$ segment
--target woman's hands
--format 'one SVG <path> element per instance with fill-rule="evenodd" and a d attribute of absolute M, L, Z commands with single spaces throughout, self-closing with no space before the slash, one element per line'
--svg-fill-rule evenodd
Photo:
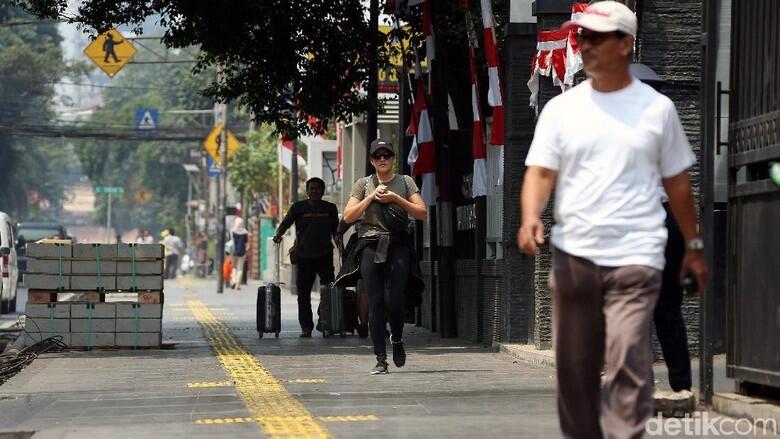
<path fill-rule="evenodd" d="M 394 203 L 400 204 L 401 198 L 400 196 L 392 191 L 384 184 L 380 184 L 372 194 L 372 198 L 378 201 L 383 204 Z"/>

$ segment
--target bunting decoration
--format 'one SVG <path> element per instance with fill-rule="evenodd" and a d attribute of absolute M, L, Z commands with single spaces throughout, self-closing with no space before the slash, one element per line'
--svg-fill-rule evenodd
<path fill-rule="evenodd" d="M 498 66 L 498 51 L 496 45 L 496 40 L 494 26 L 495 21 L 492 11 L 490 0 L 481 0 L 481 8 L 483 23 L 483 34 L 485 46 L 485 54 L 487 62 L 489 82 L 488 101 L 493 110 L 491 134 L 489 144 L 499 148 L 498 163 L 498 174 L 496 185 L 501 185 L 503 180 L 504 116 L 504 111 Z"/>
<path fill-rule="evenodd" d="M 563 92 L 574 85 L 574 75 L 582 69 L 582 59 L 576 39 L 576 28 L 544 31 L 538 32 L 537 45 L 537 51 L 534 55 L 531 62 L 531 77 L 528 82 L 528 87 L 531 92 L 529 106 L 537 108 L 540 76 L 552 77 L 553 84 L 560 87 Z M 588 5 L 587 3 L 575 3 L 572 7 L 571 21 L 577 22 Z"/>
<path fill-rule="evenodd" d="M 473 28 L 470 13 L 466 9 L 466 19 L 468 31 L 469 51 L 469 63 L 471 83 L 471 96 L 473 123 L 472 130 L 472 153 L 473 163 L 472 186 L 471 191 L 472 197 L 487 196 L 487 178 L 486 160 L 487 156 L 485 144 L 485 140 L 481 115 L 479 95 L 479 89 L 476 70 L 475 55 L 475 49 L 478 48 L 478 40 Z M 468 7 L 468 0 L 462 0 L 461 7 L 465 9 Z"/>
<path fill-rule="evenodd" d="M 418 75 L 417 80 L 417 88 L 414 113 L 419 114 L 416 133 L 410 153 L 410 162 L 414 154 L 413 170 L 413 175 L 422 175 L 422 180 L 421 194 L 427 206 L 436 204 L 436 198 L 437 194 L 435 176 L 435 151 L 433 134 L 426 102 L 425 90 L 422 77 Z"/>

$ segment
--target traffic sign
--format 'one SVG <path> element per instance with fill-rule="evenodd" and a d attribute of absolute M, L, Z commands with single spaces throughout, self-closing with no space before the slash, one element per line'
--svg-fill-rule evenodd
<path fill-rule="evenodd" d="M 98 186 L 96 187 L 95 188 L 95 193 L 123 193 L 124 191 L 122 187 L 102 186 Z"/>
<path fill-rule="evenodd" d="M 136 129 L 142 131 L 151 131 L 156 130 L 158 125 L 159 119 L 159 111 L 156 109 L 140 108 L 136 110 Z"/>
<path fill-rule="evenodd" d="M 207 157 L 208 172 L 208 176 L 211 177 L 216 177 L 220 175 L 220 169 L 217 165 L 215 161 L 210 157 Z"/>
<path fill-rule="evenodd" d="M 136 191 L 134 196 L 136 203 L 143 205 L 148 203 L 151 199 L 153 194 L 149 191 L 145 189 L 141 189 L 141 190 Z"/>
<path fill-rule="evenodd" d="M 111 78 L 112 78 L 130 61 L 137 51 L 130 41 L 125 39 L 118 30 L 112 28 L 101 34 L 84 49 L 83 53 Z"/>
<path fill-rule="evenodd" d="M 220 135 L 223 128 L 223 124 L 219 124 L 212 129 L 212 130 L 203 142 L 203 145 L 206 150 L 218 165 L 221 165 Z M 227 133 L 227 142 L 228 146 L 227 153 L 228 159 L 241 145 L 238 140 L 228 128 Z"/>

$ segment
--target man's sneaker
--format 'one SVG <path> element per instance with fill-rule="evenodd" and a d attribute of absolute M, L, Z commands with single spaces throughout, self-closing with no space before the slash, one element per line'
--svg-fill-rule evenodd
<path fill-rule="evenodd" d="M 406 361 L 406 355 L 403 342 L 402 340 L 394 341 L 391 336 L 390 340 L 393 348 L 393 358 L 395 366 L 400 368 L 404 366 Z"/>
<path fill-rule="evenodd" d="M 371 370 L 371 375 L 375 375 L 388 374 L 388 364 L 385 360 L 381 359 L 379 359 L 375 367 Z"/>
<path fill-rule="evenodd" d="M 311 338 L 312 336 L 312 330 L 310 329 L 305 329 L 307 330 L 302 330 L 301 335 L 300 333 L 299 338 Z"/>

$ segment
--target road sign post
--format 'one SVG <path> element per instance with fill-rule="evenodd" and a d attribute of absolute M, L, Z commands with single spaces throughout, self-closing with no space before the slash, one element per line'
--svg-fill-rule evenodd
<path fill-rule="evenodd" d="M 97 186 L 95 189 L 95 193 L 98 194 L 104 193 L 108 195 L 107 215 L 106 238 L 106 243 L 110 243 L 111 233 L 111 221 L 112 199 L 112 194 L 116 193 L 120 194 L 124 192 L 123 187 L 101 186 Z"/>

